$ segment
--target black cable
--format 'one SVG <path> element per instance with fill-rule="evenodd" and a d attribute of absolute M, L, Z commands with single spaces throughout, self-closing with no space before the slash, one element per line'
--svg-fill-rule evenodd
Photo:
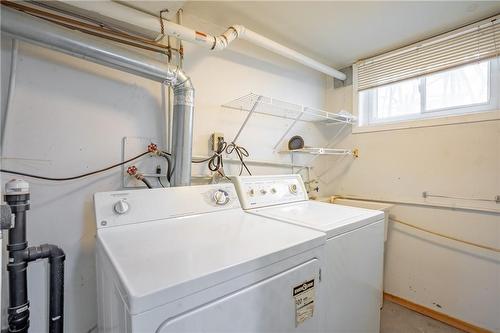
<path fill-rule="evenodd" d="M 230 155 L 234 152 L 237 156 L 240 162 L 240 170 L 239 175 L 243 174 L 243 168 L 247 171 L 250 176 L 252 174 L 244 161 L 244 158 L 249 157 L 249 152 L 243 147 L 237 145 L 233 142 L 229 144 L 223 141 L 220 141 L 217 151 L 215 151 L 213 155 L 205 159 L 199 160 L 192 160 L 192 163 L 201 163 L 208 162 L 208 166 L 209 170 L 213 172 L 218 172 L 222 176 L 229 179 L 225 174 L 223 169 L 224 165 L 223 157 L 223 153 Z"/>
<path fill-rule="evenodd" d="M 165 187 L 161 180 L 161 177 L 157 177 L 157 179 L 160 185 L 164 188 L 165 188 Z"/>
<path fill-rule="evenodd" d="M 114 164 L 108 167 L 87 173 L 81 175 L 69 177 L 60 178 L 56 178 L 41 176 L 15 171 L 3 169 L 0 169 L 0 172 L 5 173 L 13 174 L 23 176 L 39 179 L 53 181 L 66 181 L 78 179 L 86 177 L 92 175 L 107 171 L 116 167 L 121 166 L 125 164 L 135 160 L 149 153 L 150 152 L 144 152 L 134 157 L 122 162 Z"/>
<path fill-rule="evenodd" d="M 237 155 L 240 161 L 241 162 L 239 175 L 241 176 L 243 171 L 243 167 L 247 171 L 250 176 L 252 174 L 251 173 L 244 161 L 244 157 L 249 157 L 249 154 L 247 150 L 243 147 L 237 145 L 233 142 L 226 147 L 226 153 L 230 155 L 231 154 L 234 152 L 232 151 L 236 152 Z"/>
<path fill-rule="evenodd" d="M 146 185 L 148 189 L 152 189 L 153 187 L 149 181 L 145 178 L 142 178 L 141 181 Z"/>
<path fill-rule="evenodd" d="M 168 153 L 163 151 L 160 151 L 159 157 L 160 156 L 166 159 L 167 165 L 166 177 L 169 183 L 170 183 L 173 170 L 172 169 L 172 165 L 171 154 Z M 161 181 L 160 182 L 161 184 Z"/>

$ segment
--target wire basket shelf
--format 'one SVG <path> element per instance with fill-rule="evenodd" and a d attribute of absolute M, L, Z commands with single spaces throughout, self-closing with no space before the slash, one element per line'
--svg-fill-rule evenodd
<path fill-rule="evenodd" d="M 353 115 L 347 112 L 343 113 L 333 113 L 318 109 L 284 101 L 277 99 L 251 93 L 221 105 L 225 108 L 267 115 L 285 119 L 290 119 L 300 121 L 329 124 L 338 123 L 353 123 L 356 119 Z"/>

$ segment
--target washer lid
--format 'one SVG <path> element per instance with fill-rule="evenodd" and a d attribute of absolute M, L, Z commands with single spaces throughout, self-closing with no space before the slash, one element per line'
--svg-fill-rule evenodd
<path fill-rule="evenodd" d="M 99 251 L 103 251 L 106 259 L 116 272 L 120 283 L 119 288 L 131 314 L 137 314 L 258 269 L 322 245 L 326 239 L 325 234 L 314 230 L 291 225 L 246 213 L 239 209 L 223 211 L 126 225 L 119 227 L 98 229 L 98 239 Z"/>
<path fill-rule="evenodd" d="M 251 210 L 247 211 L 262 216 L 273 218 L 318 230 L 326 233 L 328 238 L 350 231 L 369 224 L 376 221 L 384 219 L 384 213 L 380 211 L 366 209 L 314 201 L 305 201 Z"/>

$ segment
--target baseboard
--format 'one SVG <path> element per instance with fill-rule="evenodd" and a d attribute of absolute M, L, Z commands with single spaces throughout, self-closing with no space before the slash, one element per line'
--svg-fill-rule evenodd
<path fill-rule="evenodd" d="M 412 302 L 399 297 L 384 292 L 384 299 L 392 302 L 414 311 L 429 317 L 447 324 L 451 326 L 469 333 L 494 333 L 491 331 L 471 324 L 434 310 Z"/>

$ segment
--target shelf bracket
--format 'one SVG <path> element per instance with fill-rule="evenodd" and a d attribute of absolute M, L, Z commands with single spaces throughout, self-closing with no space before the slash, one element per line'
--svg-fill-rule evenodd
<path fill-rule="evenodd" d="M 300 120 L 304 113 L 304 107 L 302 107 L 302 110 L 293 121 L 287 129 L 274 146 L 273 149 L 275 153 L 281 143 L 298 121 Z"/>
<path fill-rule="evenodd" d="M 236 142 L 244 128 L 249 120 L 253 113 L 256 109 L 262 99 L 262 97 L 263 96 L 259 95 L 256 100 L 254 104 L 246 117 L 243 123 L 239 129 L 237 133 L 232 141 L 232 143 L 236 143 Z"/>

